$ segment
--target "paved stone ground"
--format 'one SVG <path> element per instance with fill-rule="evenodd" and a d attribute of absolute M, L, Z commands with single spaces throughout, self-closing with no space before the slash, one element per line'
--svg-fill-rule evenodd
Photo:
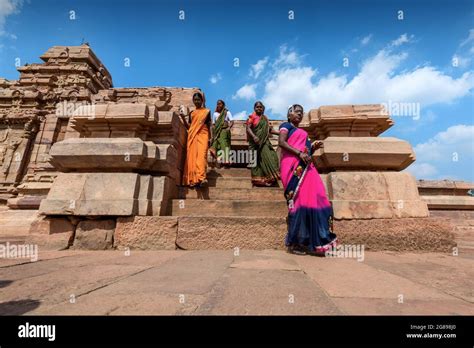
<path fill-rule="evenodd" d="M 56 315 L 189 314 L 205 315 L 212 314 L 328 315 L 349 314 L 379 314 L 474 315 L 474 254 L 453 255 L 436 253 L 419 253 L 366 252 L 363 262 L 351 259 L 323 258 L 291 255 L 281 251 L 241 251 L 238 257 L 231 251 L 132 251 L 128 257 L 123 251 L 66 251 L 42 252 L 37 263 L 22 259 L 0 259 L 0 314 L 5 315 Z M 398 303 L 402 295 L 404 303 Z"/>

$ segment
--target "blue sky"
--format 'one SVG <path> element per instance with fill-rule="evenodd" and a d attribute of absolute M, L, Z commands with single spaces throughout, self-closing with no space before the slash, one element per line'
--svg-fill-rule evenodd
<path fill-rule="evenodd" d="M 474 1 L 424 1 L 420 0 L 350 1 L 262 1 L 203 1 L 100 0 L 90 1 L 0 0 L 0 76 L 12 80 L 18 78 L 14 60 L 20 58 L 20 64 L 38 62 L 40 55 L 53 45 L 77 45 L 87 41 L 112 74 L 115 87 L 148 86 L 202 87 L 211 108 L 219 97 L 224 99 L 233 113 L 241 117 L 251 112 L 254 100 L 263 99 L 271 118 L 282 119 L 289 103 L 302 103 L 307 110 L 322 105 L 372 103 L 413 106 L 412 111 L 392 116 L 396 125 L 382 135 L 408 140 L 416 150 L 417 162 L 408 168 L 417 178 L 432 179 L 448 178 L 474 181 L 474 108 L 473 104 L 474 78 Z M 180 10 L 184 11 L 184 21 L 179 18 Z M 124 65 L 126 57 L 130 60 L 130 67 Z M 290 19 L 289 11 L 293 11 L 295 19 Z M 239 66 L 234 66 L 235 58 L 239 58 Z"/>

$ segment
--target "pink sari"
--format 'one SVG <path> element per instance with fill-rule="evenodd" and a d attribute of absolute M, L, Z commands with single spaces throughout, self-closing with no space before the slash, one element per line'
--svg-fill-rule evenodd
<path fill-rule="evenodd" d="M 282 153 L 280 165 L 281 173 L 281 179 L 285 189 L 285 197 L 287 201 L 289 210 L 288 215 L 288 232 L 286 240 L 286 246 L 297 245 L 302 246 L 316 252 L 324 252 L 335 246 L 336 236 L 332 230 L 333 210 L 327 197 L 324 185 L 318 172 L 313 163 L 307 165 L 297 156 L 282 149 Z M 280 133 L 288 133 L 287 141 L 290 146 L 311 155 L 311 144 L 305 131 L 294 126 L 290 122 L 285 122 L 280 127 Z"/>

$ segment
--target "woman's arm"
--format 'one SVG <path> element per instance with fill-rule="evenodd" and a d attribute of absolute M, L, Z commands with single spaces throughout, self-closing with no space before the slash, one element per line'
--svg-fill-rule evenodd
<path fill-rule="evenodd" d="M 209 138 L 209 142 L 212 138 L 212 122 L 211 113 L 209 112 L 206 117 L 205 123 L 207 128 L 208 128 L 210 137 Z"/>
<path fill-rule="evenodd" d="M 184 112 L 183 114 L 180 110 L 180 114 L 179 114 L 186 128 L 188 129 L 190 128 L 191 118 L 191 112 L 189 115 L 189 124 L 185 117 Z"/>
<path fill-rule="evenodd" d="M 280 132 L 273 129 L 273 127 L 270 127 L 269 132 L 271 134 L 276 135 L 280 135 Z"/>
<path fill-rule="evenodd" d="M 311 161 L 311 157 L 306 153 L 294 148 L 294 147 L 290 146 L 287 141 L 288 137 L 288 133 L 286 132 L 280 132 L 279 135 L 279 140 L 278 145 L 283 149 L 297 156 L 306 163 L 308 163 Z"/>
<path fill-rule="evenodd" d="M 259 144 L 259 138 L 255 135 L 251 129 L 250 125 L 246 124 L 246 130 L 250 137 L 253 139 L 256 144 Z"/>

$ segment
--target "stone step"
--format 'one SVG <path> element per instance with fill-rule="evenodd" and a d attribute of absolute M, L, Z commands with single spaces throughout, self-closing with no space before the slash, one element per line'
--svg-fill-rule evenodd
<path fill-rule="evenodd" d="M 245 177 L 249 178 L 251 177 L 251 173 L 250 169 L 246 168 L 213 168 L 208 170 L 207 175 L 208 178 L 219 177 Z"/>
<path fill-rule="evenodd" d="M 425 196 L 421 195 L 421 197 L 427 204 L 429 209 L 432 210 L 440 209 L 441 210 L 461 210 L 474 211 L 474 197 L 468 196 L 451 196 L 445 195 L 429 196 Z"/>
<path fill-rule="evenodd" d="M 232 216 L 236 216 L 247 217 L 251 216 L 270 217 L 287 217 L 287 206 L 285 200 L 277 201 L 236 200 L 208 200 L 194 199 L 184 200 L 174 199 L 172 202 L 172 216 L 213 216 L 217 217 Z"/>
<path fill-rule="evenodd" d="M 239 177 L 226 176 L 222 177 L 208 177 L 209 187 L 230 188 L 252 188 L 253 186 L 250 177 Z M 283 188 L 281 181 L 279 179 L 277 188 Z"/>
<path fill-rule="evenodd" d="M 466 227 L 473 226 L 474 226 L 474 219 L 449 219 L 454 226 Z M 430 215 L 431 217 L 431 212 Z"/>
<path fill-rule="evenodd" d="M 445 217 L 455 220 L 453 219 L 460 220 L 474 220 L 474 210 L 431 210 L 430 208 L 430 216 L 437 217 Z"/>
<path fill-rule="evenodd" d="M 235 188 L 243 188 L 241 189 L 247 188 L 249 189 L 253 187 L 252 184 L 251 179 L 248 177 L 210 177 L 209 179 L 208 177 L 209 187 L 224 188 L 232 189 Z"/>
<path fill-rule="evenodd" d="M 0 236 L 0 245 L 4 245 L 8 242 L 10 244 L 25 244 L 28 235 L 4 235 Z"/>
<path fill-rule="evenodd" d="M 180 191 L 180 199 L 193 199 L 216 200 L 237 200 L 260 201 L 266 200 L 267 201 L 284 201 L 283 189 L 278 188 L 263 188 L 259 187 L 255 188 L 229 188 L 207 187 L 209 188 L 195 189 L 185 188 Z"/>

